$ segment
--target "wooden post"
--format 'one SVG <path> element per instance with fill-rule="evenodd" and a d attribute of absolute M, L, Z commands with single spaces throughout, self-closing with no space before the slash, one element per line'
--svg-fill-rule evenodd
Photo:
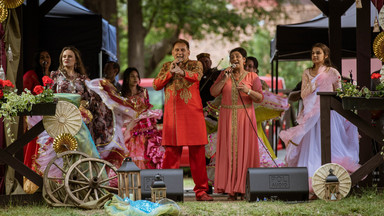
<path fill-rule="evenodd" d="M 324 92 L 320 92 L 320 115 L 321 135 L 321 156 L 322 164 L 330 163 L 331 161 L 331 139 L 330 122 L 331 100 L 330 102 L 331 96 L 326 94 L 328 93 Z"/>

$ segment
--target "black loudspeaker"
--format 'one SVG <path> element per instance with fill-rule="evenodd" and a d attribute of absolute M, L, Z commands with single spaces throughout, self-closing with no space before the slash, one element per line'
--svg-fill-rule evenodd
<path fill-rule="evenodd" d="M 166 189 L 167 198 L 171 199 L 175 201 L 184 201 L 183 176 L 183 169 L 146 169 L 140 171 L 141 181 L 141 193 L 142 199 L 151 200 L 151 185 L 153 181 L 156 174 L 160 174 L 162 177 L 162 179 L 166 185 L 167 191 Z"/>
<path fill-rule="evenodd" d="M 308 176 L 308 172 L 306 167 L 282 167 L 280 168 L 249 168 L 247 173 L 246 186 L 246 198 L 249 202 L 258 200 L 272 200 L 295 201 L 303 201 L 308 200 L 309 193 Z"/>

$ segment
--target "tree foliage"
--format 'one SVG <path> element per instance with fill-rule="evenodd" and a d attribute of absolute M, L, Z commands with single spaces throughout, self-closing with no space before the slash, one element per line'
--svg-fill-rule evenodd
<path fill-rule="evenodd" d="M 251 33 L 255 28 L 259 26 L 260 21 L 267 20 L 271 20 L 281 14 L 281 4 L 282 0 L 272 1 L 264 1 L 263 6 L 256 0 L 245 0 L 240 3 L 235 4 L 227 0 L 135 0 L 129 3 L 141 4 L 142 11 L 130 11 L 128 7 L 128 13 L 135 13 L 136 17 L 142 16 L 142 29 L 139 28 L 131 30 L 140 35 L 144 35 L 145 51 L 144 57 L 135 55 L 136 50 L 128 48 L 128 52 L 133 52 L 127 56 L 135 56 L 135 61 L 145 61 L 145 71 L 144 76 L 150 74 L 158 64 L 171 50 L 170 43 L 179 37 L 190 39 L 204 39 L 205 35 L 213 33 L 222 36 L 222 39 L 231 40 L 238 40 L 242 34 Z M 129 65 L 135 64 L 132 59 L 128 59 Z M 124 7 L 127 1 L 121 1 Z M 121 51 L 121 58 L 125 57 Z M 122 28 L 120 34 L 125 30 Z"/>

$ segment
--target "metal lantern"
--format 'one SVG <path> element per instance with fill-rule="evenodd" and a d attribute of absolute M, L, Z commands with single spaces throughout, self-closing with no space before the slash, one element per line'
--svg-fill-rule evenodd
<path fill-rule="evenodd" d="M 141 200 L 141 183 L 140 170 L 132 160 L 130 157 L 126 157 L 128 158 L 125 158 L 121 166 L 117 171 L 118 177 L 118 195 L 123 198 L 127 197 L 132 200 L 134 201 L 139 200 Z"/>
<path fill-rule="evenodd" d="M 151 186 L 151 200 L 152 202 L 156 202 L 162 199 L 166 198 L 166 186 L 163 180 L 162 181 L 162 177 L 160 174 L 156 174 L 153 182 Z"/>
<path fill-rule="evenodd" d="M 339 181 L 337 177 L 333 173 L 333 169 L 329 169 L 329 174 L 326 178 L 325 189 L 325 200 L 332 201 L 340 200 L 339 185 Z"/>

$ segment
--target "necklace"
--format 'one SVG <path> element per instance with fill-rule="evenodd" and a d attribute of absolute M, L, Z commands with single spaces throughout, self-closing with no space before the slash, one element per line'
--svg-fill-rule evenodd
<path fill-rule="evenodd" d="M 314 72 L 314 70 L 312 68 L 309 72 L 309 74 L 313 77 L 317 76 L 317 71 Z"/>

